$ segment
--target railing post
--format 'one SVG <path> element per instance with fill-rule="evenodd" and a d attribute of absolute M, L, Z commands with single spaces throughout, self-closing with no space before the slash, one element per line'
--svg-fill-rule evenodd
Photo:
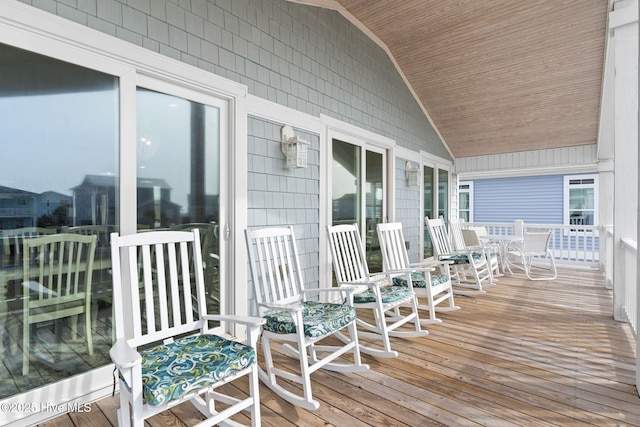
<path fill-rule="evenodd" d="M 513 230 L 513 234 L 516 236 L 523 236 L 524 228 L 524 224 L 523 220 L 516 220 L 514 221 Z"/>

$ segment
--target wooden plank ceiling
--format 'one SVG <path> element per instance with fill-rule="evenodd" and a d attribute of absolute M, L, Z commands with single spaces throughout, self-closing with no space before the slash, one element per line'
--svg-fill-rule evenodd
<path fill-rule="evenodd" d="M 608 0 L 510 0 L 336 0 L 335 8 L 359 26 L 364 27 L 382 41 L 399 67 L 454 156 L 463 157 L 565 147 L 596 143 L 597 137 L 604 59 Z M 307 0 L 301 2 L 325 7 L 331 2 Z"/>

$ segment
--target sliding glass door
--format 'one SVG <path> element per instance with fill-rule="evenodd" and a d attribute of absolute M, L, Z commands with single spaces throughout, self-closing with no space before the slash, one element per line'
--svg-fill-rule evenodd
<path fill-rule="evenodd" d="M 386 152 L 381 148 L 369 145 L 357 145 L 335 139 L 332 140 L 333 161 L 332 172 L 332 224 L 358 224 L 365 246 L 369 268 L 373 272 L 382 270 L 382 262 L 380 249 L 377 237 L 376 224 L 383 222 L 386 217 Z"/>
<path fill-rule="evenodd" d="M 0 144 L 2 156 L 0 171 L 0 377 L 0 399 L 29 391 L 110 363 L 108 352 L 112 344 L 109 233 L 118 230 L 119 208 L 118 200 L 119 104 L 119 78 L 100 72 L 6 45 L 0 44 L 0 58 L 4 58 L 0 81 Z M 70 292 L 42 277 L 45 266 L 37 261 L 36 252 L 24 250 L 26 241 L 35 242 L 44 236 L 60 244 L 70 234 L 96 235 L 97 244 L 92 271 L 88 270 L 90 263 L 83 262 L 81 276 L 91 275 L 90 287 L 75 295 L 69 294 L 65 307 L 49 305 L 46 300 L 57 300 L 57 294 Z"/>
<path fill-rule="evenodd" d="M 225 300 L 220 284 L 221 280 L 223 256 L 220 225 L 220 119 L 225 107 L 217 100 L 200 96 L 190 99 L 190 94 L 181 88 L 151 83 L 158 91 L 138 86 L 136 99 L 137 111 L 137 206 L 136 213 L 138 230 L 189 230 L 195 228 L 200 230 L 209 313 L 220 313 Z"/>
<path fill-rule="evenodd" d="M 176 83 L 142 76 L 129 69 L 125 78 L 0 43 L 0 57 L 5 59 L 0 75 L 0 142 L 4 160 L 0 169 L 0 375 L 0 402 L 18 398 L 22 402 L 65 403 L 79 392 L 88 395 L 109 381 L 110 376 L 96 373 L 110 365 L 109 350 L 113 343 L 112 290 L 109 239 L 110 232 L 200 229 L 209 313 L 223 313 L 234 292 L 221 286 L 229 272 L 227 232 L 230 181 L 231 173 L 228 158 L 229 132 L 229 101 Z M 46 314 L 40 301 L 67 292 L 41 279 L 37 254 L 25 253 L 25 242 L 44 237 L 64 241 L 70 234 L 95 235 L 97 245 L 92 271 L 85 270 L 92 264 L 83 260 L 82 300 L 68 302 L 78 309 L 70 316 L 61 315 L 70 307 L 48 306 Z M 63 388 L 60 383 L 75 380 L 83 386 Z"/>

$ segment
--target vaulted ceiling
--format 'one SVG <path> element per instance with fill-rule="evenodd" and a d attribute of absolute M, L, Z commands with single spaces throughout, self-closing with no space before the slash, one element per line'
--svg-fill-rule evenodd
<path fill-rule="evenodd" d="M 367 33 L 387 51 L 451 152 L 456 157 L 463 157 L 565 147 L 597 143 L 609 0 L 311 0 L 303 0 L 299 2 L 336 9 Z"/>

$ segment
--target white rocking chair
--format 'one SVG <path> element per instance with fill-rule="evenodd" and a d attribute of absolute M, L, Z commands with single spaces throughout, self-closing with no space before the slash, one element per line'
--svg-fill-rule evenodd
<path fill-rule="evenodd" d="M 557 278 L 557 272 L 554 257 L 549 248 L 549 242 L 551 238 L 551 230 L 527 230 L 524 236 L 524 240 L 517 245 L 510 245 L 507 250 L 507 258 L 509 265 L 524 270 L 527 277 L 531 280 L 553 280 Z M 536 272 L 542 269 L 551 271 L 551 275 L 545 275 L 539 276 Z M 514 257 L 518 262 L 513 262 Z M 547 264 L 542 266 L 541 262 Z"/>
<path fill-rule="evenodd" d="M 443 321 L 436 317 L 436 312 L 444 312 L 457 310 L 461 307 L 454 305 L 454 298 L 449 269 L 450 262 L 445 261 L 410 263 L 405 244 L 401 223 L 381 223 L 376 226 L 383 258 L 383 270 L 391 278 L 393 285 L 400 286 L 412 285 L 418 301 L 418 309 L 429 311 L 429 319 L 421 319 L 421 323 L 426 324 L 440 323 Z M 421 298 L 426 298 L 426 304 L 420 304 Z M 440 273 L 433 273 L 438 266 Z M 449 304 L 438 306 L 445 302 Z"/>
<path fill-rule="evenodd" d="M 483 236 L 488 236 L 488 234 L 485 227 L 470 227 L 467 229 L 463 229 L 462 231 L 465 243 L 467 247 L 483 247 L 488 257 L 492 274 L 494 278 L 503 276 L 505 274 L 499 270 L 503 262 L 502 258 L 504 245 L 498 242 L 492 242 Z"/>
<path fill-rule="evenodd" d="M 499 248 L 495 245 L 481 242 L 474 229 L 463 229 L 463 221 L 458 218 L 452 218 L 449 222 L 449 226 L 454 250 L 457 251 L 469 250 L 482 253 L 489 264 L 492 283 L 497 281 L 496 277 L 500 276 L 499 265 Z"/>
<path fill-rule="evenodd" d="M 483 253 L 471 250 L 453 250 L 451 243 L 443 218 L 434 219 L 424 218 L 430 235 L 435 257 L 439 260 L 445 260 L 454 262 L 450 266 L 452 273 L 451 275 L 455 294 L 468 295 L 479 294 L 486 293 L 485 289 L 494 285 L 489 265 L 486 258 Z"/>
<path fill-rule="evenodd" d="M 385 274 L 370 275 L 368 268 L 364 248 L 357 226 L 354 224 L 329 226 L 328 231 L 335 275 L 338 285 L 351 287 L 359 291 L 354 296 L 354 304 L 356 308 L 373 310 L 375 324 L 366 321 L 358 316 L 357 323 L 361 328 L 360 336 L 382 341 L 382 349 L 361 345 L 361 351 L 374 356 L 383 357 L 398 357 L 398 352 L 391 349 L 390 337 L 419 337 L 428 335 L 428 331 L 421 329 L 416 298 L 411 282 L 404 286 L 391 286 Z M 410 323 L 414 324 L 414 330 L 397 330 L 402 326 Z M 409 309 L 409 313 L 403 314 L 400 310 L 401 306 Z"/>
<path fill-rule="evenodd" d="M 338 288 L 305 289 L 293 227 L 245 230 L 252 279 L 259 312 L 266 320 L 261 340 L 265 361 L 266 369 L 259 368 L 260 379 L 278 395 L 289 402 L 303 408 L 315 410 L 319 407 L 319 402 L 313 398 L 310 375 L 320 368 L 341 372 L 363 372 L 369 369 L 368 365 L 362 364 L 355 320 L 356 312 L 353 306 L 353 290 L 344 287 Z M 271 341 L 281 342 L 283 351 L 298 360 L 300 369 L 282 369 L 274 366 Z M 341 303 L 324 303 L 316 300 L 321 293 L 334 293 Z M 320 345 L 319 341 L 332 336 L 339 338 L 343 345 Z M 287 385 L 278 379 L 288 380 L 301 385 L 302 393 L 292 385 Z M 345 354 L 352 354 L 353 361 L 336 359 Z M 341 332 L 348 328 L 349 337 Z"/>
<path fill-rule="evenodd" d="M 215 315 L 207 315 L 206 300 L 199 233 L 198 229 L 191 231 L 155 231 L 125 236 L 111 235 L 116 341 L 109 353 L 120 376 L 120 407 L 118 411 L 118 425 L 143 427 L 146 419 L 188 400 L 207 418 L 196 426 L 229 425 L 240 425 L 230 417 L 244 410 L 250 410 L 252 427 L 261 425 L 256 344 L 263 320 L 258 318 Z M 208 321 L 233 322 L 246 326 L 247 345 L 208 332 Z M 249 389 L 248 397 L 240 399 L 218 391 L 217 387 L 235 380 L 248 375 Z M 222 408 L 216 408 L 216 400 L 223 404 Z"/>

